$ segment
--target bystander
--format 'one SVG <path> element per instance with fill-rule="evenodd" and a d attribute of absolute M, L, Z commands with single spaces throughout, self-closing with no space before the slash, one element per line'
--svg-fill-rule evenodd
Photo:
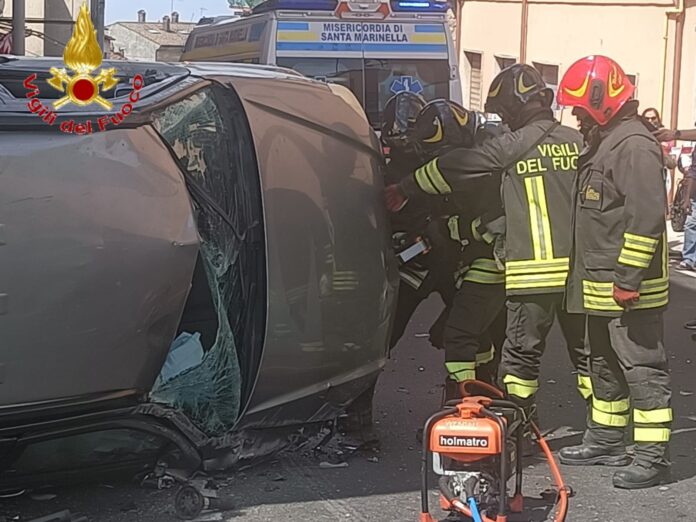
<path fill-rule="evenodd" d="M 686 192 L 691 213 L 688 217 L 685 224 L 685 234 L 683 251 L 682 253 L 683 259 L 679 266 L 681 269 L 693 270 L 696 263 L 696 216 L 694 212 L 695 206 L 694 200 L 696 185 L 693 180 L 696 178 L 696 166 L 694 163 L 696 152 L 696 146 L 691 157 L 692 161 L 686 175 L 688 184 Z M 655 135 L 658 140 L 663 141 L 681 140 L 688 141 L 696 141 L 696 129 L 684 130 L 672 130 L 663 128 L 656 131 Z M 691 330 L 696 330 L 696 319 L 683 324 L 685 328 Z"/>
<path fill-rule="evenodd" d="M 674 139 L 664 140 L 660 139 L 663 153 L 663 175 L 665 180 L 665 184 L 667 201 L 667 207 L 668 213 L 673 203 L 674 195 L 674 170 L 677 166 L 676 160 L 672 153 L 675 143 Z M 657 109 L 653 108 L 649 108 L 643 111 L 642 116 L 647 123 L 648 123 L 657 131 L 664 128 L 660 115 Z"/>
<path fill-rule="evenodd" d="M 683 270 L 693 270 L 696 265 L 696 183 L 693 182 L 696 178 L 696 165 L 694 156 L 696 149 L 692 153 L 691 164 L 685 171 L 685 180 L 686 184 L 684 194 L 684 201 L 675 201 L 674 205 L 683 205 L 687 210 L 688 217 L 686 219 L 684 227 L 684 244 L 682 252 L 682 260 L 678 267 Z"/>

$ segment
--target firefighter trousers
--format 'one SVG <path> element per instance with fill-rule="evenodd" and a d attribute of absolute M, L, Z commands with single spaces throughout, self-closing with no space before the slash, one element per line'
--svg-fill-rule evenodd
<path fill-rule="evenodd" d="M 435 276 L 430 274 L 417 289 L 401 280 L 390 342 L 390 350 L 394 348 L 403 335 L 410 320 L 418 306 L 433 293 L 439 294 L 447 309 L 451 303 L 456 290 L 451 277 Z M 444 323 L 439 319 L 431 328 L 430 333 L 432 339 L 441 339 Z M 437 340 L 433 343 L 437 346 Z"/>
<path fill-rule="evenodd" d="M 589 400 L 592 393 L 591 381 L 589 375 L 589 351 L 585 342 L 585 316 L 581 314 L 569 314 L 563 310 L 563 293 L 527 295 L 509 297 L 507 303 L 507 324 L 506 337 L 499 371 L 500 379 L 509 398 L 524 407 L 531 407 L 534 403 L 534 397 L 539 387 L 539 376 L 541 360 L 546 348 L 546 340 L 555 319 L 558 319 L 572 364 L 578 372 L 577 381 L 578 391 L 585 400 Z"/>
<path fill-rule="evenodd" d="M 593 390 L 591 422 L 585 436 L 585 443 L 607 445 L 624 445 L 624 432 L 632 419 L 633 425 L 633 434 L 636 445 L 636 462 L 649 466 L 665 466 L 669 464 L 668 447 L 672 420 L 670 379 L 663 339 L 663 315 L 661 311 L 630 311 L 617 318 L 588 316 L 587 332 L 591 355 L 591 374 Z"/>
<path fill-rule="evenodd" d="M 504 284 L 489 284 L 464 281 L 455 295 L 448 313 L 443 335 L 443 343 L 445 351 L 445 363 L 450 379 L 459 382 L 476 378 L 486 379 L 486 374 L 491 373 L 491 364 L 495 359 L 494 337 L 500 336 L 491 330 L 504 307 L 505 293 Z M 486 367 L 485 371 L 478 375 L 477 369 Z"/>

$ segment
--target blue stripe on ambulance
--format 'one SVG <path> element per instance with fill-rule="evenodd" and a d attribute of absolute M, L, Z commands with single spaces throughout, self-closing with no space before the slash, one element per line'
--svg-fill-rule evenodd
<path fill-rule="evenodd" d="M 416 24 L 415 27 L 415 33 L 444 33 L 444 25 L 426 25 Z"/>
<path fill-rule="evenodd" d="M 278 30 L 297 31 L 309 31 L 309 23 L 305 22 L 278 22 L 277 26 Z"/>

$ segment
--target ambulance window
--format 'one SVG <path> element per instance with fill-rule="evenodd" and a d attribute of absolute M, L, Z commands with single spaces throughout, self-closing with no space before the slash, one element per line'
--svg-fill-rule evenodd
<path fill-rule="evenodd" d="M 314 58 L 292 57 L 280 57 L 275 61 L 278 66 L 292 69 L 308 77 L 322 81 L 339 84 L 344 86 L 351 90 L 358 100 L 364 107 L 364 87 L 363 64 L 362 59 L 344 58 Z"/>

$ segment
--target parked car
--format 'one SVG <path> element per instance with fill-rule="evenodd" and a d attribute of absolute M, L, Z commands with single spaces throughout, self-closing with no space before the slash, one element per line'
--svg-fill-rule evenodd
<path fill-rule="evenodd" d="M 0 468 L 0 484 L 21 484 L 39 472 L 44 477 L 141 466 L 143 454 L 154 461 L 172 442 L 188 465 L 223 469 L 249 456 L 277 450 L 298 427 L 332 419 L 374 382 L 385 361 L 397 279 L 382 196 L 380 144 L 351 92 L 274 67 L 230 64 L 171 65 L 121 62 L 103 63 L 102 68 L 115 67 L 120 89 L 103 90 L 100 99 L 113 107 L 68 105 L 56 111 L 52 103 L 65 95 L 47 83 L 60 60 L 0 57 Z"/>

